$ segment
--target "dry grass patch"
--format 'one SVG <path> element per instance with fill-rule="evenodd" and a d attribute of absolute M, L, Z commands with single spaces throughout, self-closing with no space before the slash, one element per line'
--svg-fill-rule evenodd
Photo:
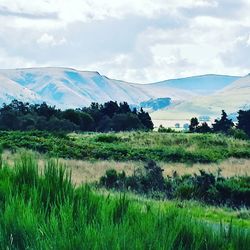
<path fill-rule="evenodd" d="M 99 180 L 101 176 L 103 176 L 108 169 L 114 169 L 118 172 L 124 171 L 128 175 L 132 175 L 135 169 L 143 167 L 143 162 L 127 161 L 128 162 L 106 161 L 87 161 L 67 159 L 59 159 L 59 161 L 67 167 L 72 173 L 72 179 L 75 184 L 79 185 L 82 183 L 90 183 Z M 166 178 L 167 175 L 171 176 L 175 170 L 179 175 L 192 174 L 199 173 L 199 170 L 204 170 L 211 173 L 216 174 L 220 168 L 222 177 L 243 176 L 250 176 L 250 159 L 229 159 L 220 163 L 206 164 L 195 164 L 171 163 L 158 163 L 164 170 L 163 174 Z M 3 160 L 9 164 L 13 166 L 13 161 L 19 154 L 12 154 L 6 150 L 3 155 Z M 34 153 L 38 160 L 40 168 L 42 169 L 45 163 L 46 158 L 44 156 L 37 153 Z"/>

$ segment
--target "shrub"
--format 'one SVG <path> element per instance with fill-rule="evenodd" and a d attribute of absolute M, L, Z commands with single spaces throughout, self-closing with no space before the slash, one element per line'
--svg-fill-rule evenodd
<path fill-rule="evenodd" d="M 120 138 L 115 135 L 111 134 L 101 134 L 103 135 L 98 135 L 95 140 L 97 142 L 110 143 L 119 142 L 120 140 Z"/>
<path fill-rule="evenodd" d="M 152 196 L 155 198 L 163 198 L 187 200 L 193 199 L 215 205 L 227 205 L 234 208 L 238 208 L 243 206 L 250 207 L 250 177 L 225 178 L 221 177 L 219 171 L 217 176 L 214 175 L 201 170 L 199 174 L 180 176 L 175 172 L 172 176 L 168 176 L 165 180 L 163 177 L 161 168 L 153 161 L 149 161 L 147 165 L 144 166 L 144 169 L 137 169 L 132 176 L 126 176 L 124 172 L 119 174 L 114 170 L 108 170 L 104 176 L 100 180 L 100 185 L 109 188 L 114 188 L 118 190 L 124 189 L 131 190 L 138 193 Z"/>
<path fill-rule="evenodd" d="M 100 182 L 100 184 L 107 187 L 108 188 L 115 188 L 118 180 L 118 176 L 116 170 L 112 169 L 108 169 L 110 170 L 107 170 L 105 176 L 101 177 Z"/>
<path fill-rule="evenodd" d="M 249 138 L 249 137 L 243 130 L 235 128 L 231 128 L 228 132 L 228 135 L 233 137 L 237 139 L 244 140 L 250 139 Z"/>

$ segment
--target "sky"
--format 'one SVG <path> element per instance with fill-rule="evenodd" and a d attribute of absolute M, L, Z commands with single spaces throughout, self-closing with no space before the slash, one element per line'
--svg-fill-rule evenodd
<path fill-rule="evenodd" d="M 250 0 L 69 0 L 0 0 L 0 68 L 14 68 L 37 67 L 68 67 L 80 70 L 90 70 L 97 71 L 111 78 L 140 83 L 149 83 L 174 78 L 213 73 L 213 74 L 244 75 L 250 73 Z"/>

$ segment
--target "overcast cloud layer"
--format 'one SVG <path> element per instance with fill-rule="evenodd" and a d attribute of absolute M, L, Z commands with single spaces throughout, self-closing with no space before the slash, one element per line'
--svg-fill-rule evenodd
<path fill-rule="evenodd" d="M 0 68 L 13 68 L 43 66 L 54 66 L 71 67 L 81 70 L 92 70 L 97 71 L 112 78 L 135 82 L 153 82 L 173 78 L 210 73 L 237 75 L 244 75 L 250 72 L 250 0 L 94 0 L 4 0 L 0 0 Z"/>

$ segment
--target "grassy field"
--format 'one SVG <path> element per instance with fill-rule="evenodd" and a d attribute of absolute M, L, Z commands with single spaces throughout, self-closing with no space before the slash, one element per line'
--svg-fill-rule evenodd
<path fill-rule="evenodd" d="M 25 148 L 47 154 L 54 157 L 67 158 L 86 160 L 104 160 L 127 161 L 146 161 L 151 159 L 160 162 L 175 162 L 188 164 L 199 163 L 215 163 L 231 158 L 250 159 L 250 141 L 236 139 L 219 134 L 195 134 L 173 133 L 161 133 L 153 132 L 149 133 L 143 132 L 117 133 L 100 134 L 96 133 L 73 134 L 65 135 L 57 135 L 44 132 L 0 132 L 0 143 L 4 148 L 14 151 L 20 148 Z"/>
<path fill-rule="evenodd" d="M 45 132 L 0 132 L 0 144 L 4 151 L 0 159 L 0 249 L 129 249 L 226 249 L 248 249 L 250 242 L 250 210 L 243 207 L 216 207 L 195 201 L 167 200 L 154 200 L 143 194 L 138 195 L 130 191 L 120 192 L 104 189 L 91 184 L 98 181 L 108 169 L 114 169 L 118 172 L 125 171 L 128 176 L 133 174 L 135 170 L 144 166 L 146 160 L 154 159 L 164 171 L 162 176 L 166 177 L 177 171 L 180 176 L 197 173 L 202 169 L 215 175 L 220 168 L 222 177 L 250 176 L 250 141 L 240 140 L 218 134 L 202 134 L 144 132 L 114 133 L 53 134 Z"/>
<path fill-rule="evenodd" d="M 32 155 L 23 154 L 14 162 L 14 167 L 9 167 L 5 161 L 1 161 L 0 176 L 0 249 L 7 249 L 134 249 L 218 249 L 248 249 L 250 242 L 249 212 L 244 210 L 234 211 L 227 209 L 207 207 L 194 203 L 186 202 L 169 202 L 149 200 L 130 194 L 109 192 L 100 190 L 93 190 L 86 186 L 75 187 L 71 181 L 71 177 L 57 161 L 48 160 L 41 174 L 39 170 L 39 164 Z"/>
<path fill-rule="evenodd" d="M 74 184 L 79 185 L 83 183 L 90 183 L 98 181 L 105 173 L 109 169 L 115 169 L 118 173 L 123 171 L 129 176 L 133 174 L 135 170 L 139 168 L 143 168 L 145 162 L 137 161 L 125 161 L 125 162 L 110 160 L 91 160 L 93 161 L 86 160 L 68 159 L 58 158 L 59 162 L 65 166 L 72 174 L 72 180 Z M 163 177 L 171 176 L 175 171 L 180 175 L 194 174 L 198 174 L 200 170 L 203 170 L 210 173 L 216 174 L 220 168 L 221 172 L 221 176 L 225 177 L 242 176 L 250 176 L 250 159 L 241 159 L 232 158 L 225 160 L 218 163 L 195 163 L 189 164 L 183 163 L 167 162 L 158 162 L 159 166 L 163 169 Z M 20 150 L 16 153 L 12 153 L 9 151 L 5 151 L 3 154 L 3 158 L 10 166 L 14 166 L 14 160 L 18 158 L 22 150 Z M 32 152 L 39 164 L 40 169 L 43 169 L 45 162 L 48 157 L 42 154 Z"/>

